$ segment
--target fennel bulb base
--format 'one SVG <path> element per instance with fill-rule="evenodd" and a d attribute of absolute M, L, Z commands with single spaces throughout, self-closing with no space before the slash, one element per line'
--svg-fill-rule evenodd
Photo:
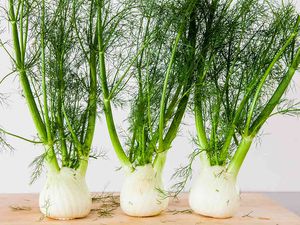
<path fill-rule="evenodd" d="M 39 197 L 39 201 L 40 211 L 47 217 L 60 220 L 69 220 L 77 218 L 81 218 L 87 216 L 90 211 L 92 206 L 92 202 L 90 194 L 85 181 L 85 177 L 83 176 L 77 171 L 70 168 L 64 167 L 57 173 L 48 173 L 46 183 L 41 192 Z"/>
<path fill-rule="evenodd" d="M 240 195 L 238 186 L 236 185 L 236 181 L 235 177 L 227 172 L 225 167 L 219 166 L 210 166 L 203 169 L 198 178 L 197 178 L 190 191 L 189 198 L 189 204 L 192 210 L 197 213 L 205 216 L 217 218 L 229 218 L 233 216 L 237 211 L 239 207 L 240 203 Z"/>
<path fill-rule="evenodd" d="M 124 213 L 130 216 L 139 217 L 148 217 L 157 215 L 167 208 L 169 200 L 162 194 L 159 190 L 163 189 L 161 178 L 154 170 L 151 164 L 149 164 L 142 166 L 138 166 L 135 171 L 134 171 L 127 176 L 124 184 L 121 191 L 120 196 L 120 205 Z"/>

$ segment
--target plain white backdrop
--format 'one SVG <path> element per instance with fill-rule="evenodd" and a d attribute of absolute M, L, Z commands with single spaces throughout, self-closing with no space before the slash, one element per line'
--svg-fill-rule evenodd
<path fill-rule="evenodd" d="M 240 172 L 239 177 L 239 183 L 242 191 L 287 191 L 291 192 L 296 191 L 300 191 L 300 118 L 278 116 L 271 118 L 263 128 L 263 136 L 252 146 Z M 14 147 L 16 151 L 10 152 L 0 150 L 0 193 L 39 192 L 45 180 L 45 174 L 43 174 L 39 180 L 32 185 L 29 185 L 31 170 L 28 166 L 35 157 L 42 153 L 42 148 L 20 140 L 8 137 L 7 139 Z M 107 159 L 90 160 L 87 176 L 87 182 L 91 191 L 119 191 L 123 181 L 124 175 L 122 171 L 115 171 L 119 167 L 119 163 L 113 151 L 109 138 L 105 123 L 105 119 L 101 115 L 101 120 L 97 122 L 97 127 L 93 144 L 95 148 L 107 152 Z M 18 77 L 12 77 L 0 86 L 1 90 L 9 96 L 7 105 L 0 106 L 0 125 L 8 130 L 30 138 L 37 136 L 32 121 L 25 103 L 24 99 L 20 97 L 20 91 Z M 164 172 L 166 186 L 170 186 L 174 181 L 169 180 L 174 171 L 174 169 L 186 164 L 188 156 L 194 147 L 191 141 L 194 132 L 192 119 L 186 116 L 185 123 L 169 154 Z M 6 54 L 1 49 L 0 54 L 0 78 L 7 74 L 11 70 L 10 62 Z M 287 95 L 293 98 L 298 98 L 300 102 L 300 74 L 298 73 L 293 81 L 293 86 Z M 126 110 L 114 110 L 114 114 L 119 126 L 127 123 L 124 120 L 128 111 Z M 195 162 L 194 169 L 196 174 L 199 168 L 198 162 Z M 11 33 L 7 32 L 0 35 L 6 39 Z M 297 8 L 300 9 L 300 1 L 296 0 Z M 5 21 L 1 21 L 1 25 L 7 25 Z M 187 185 L 186 190 L 188 190 L 190 185 Z M 1 0 L 2 4 L 5 0 Z"/>

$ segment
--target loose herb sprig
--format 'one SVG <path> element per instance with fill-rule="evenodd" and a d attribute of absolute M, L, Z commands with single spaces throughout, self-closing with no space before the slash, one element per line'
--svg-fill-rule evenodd
<path fill-rule="evenodd" d="M 5 132 L 0 126 L 0 147 L 1 151 L 3 149 L 7 149 L 11 150 L 14 148 L 6 141 Z M 5 103 L 6 98 L 4 94 L 0 93 L 0 106 Z M 0 83 L 1 85 L 1 81 Z"/>
<path fill-rule="evenodd" d="M 95 211 L 99 217 L 111 217 L 116 209 L 120 206 L 119 196 L 115 195 L 112 193 L 103 193 L 105 192 L 101 193 L 101 194 L 93 196 L 92 201 L 97 204 L 96 208 L 95 208 L 91 211 Z"/>

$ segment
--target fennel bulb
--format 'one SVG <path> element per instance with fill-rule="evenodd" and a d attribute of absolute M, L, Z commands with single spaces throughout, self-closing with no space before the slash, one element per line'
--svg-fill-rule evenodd
<path fill-rule="evenodd" d="M 235 214 L 238 209 L 240 204 L 240 200 L 239 189 L 236 183 L 236 178 L 231 174 L 227 172 L 225 167 L 221 166 L 206 166 L 201 172 L 198 178 L 197 178 L 190 191 L 189 200 L 189 204 L 193 211 L 202 215 L 217 218 L 227 218 L 231 217 Z"/>
<path fill-rule="evenodd" d="M 67 167 L 62 167 L 58 173 L 52 172 L 48 172 L 46 183 L 39 196 L 39 202 L 40 210 L 46 217 L 62 220 L 67 220 L 77 218 L 81 218 L 87 216 L 91 210 L 92 202 L 90 194 L 85 181 L 85 177 L 75 170 Z"/>
<path fill-rule="evenodd" d="M 147 165 L 135 167 L 137 168 L 127 176 L 124 184 L 121 191 L 120 196 L 120 204 L 122 209 L 127 215 L 141 217 L 154 216 L 159 214 L 166 209 L 169 200 L 158 190 L 163 188 L 161 177 L 154 169 L 151 164 L 145 164 Z"/>

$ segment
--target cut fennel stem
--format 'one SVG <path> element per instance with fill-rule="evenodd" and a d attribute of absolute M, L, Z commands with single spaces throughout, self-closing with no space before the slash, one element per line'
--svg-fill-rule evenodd
<path fill-rule="evenodd" d="M 225 167 L 221 166 L 212 166 L 206 165 L 202 170 L 199 176 L 194 183 L 190 191 L 189 198 L 189 204 L 192 210 L 197 213 L 205 216 L 217 218 L 229 218 L 233 216 L 237 211 L 239 207 L 240 203 L 240 194 L 239 189 L 236 183 L 236 178 L 231 174 L 227 172 Z"/>
<path fill-rule="evenodd" d="M 41 192 L 39 197 L 39 201 L 40 211 L 47 217 L 55 219 L 63 220 L 67 220 L 84 217 L 88 215 L 91 209 L 92 204 L 92 200 L 88 189 L 85 180 L 85 178 L 80 172 L 70 168 L 62 167 L 59 172 L 48 171 L 46 183 Z"/>
<path fill-rule="evenodd" d="M 154 216 L 159 214 L 167 208 L 169 200 L 160 190 L 164 189 L 163 188 L 161 175 L 156 172 L 155 171 L 151 164 L 148 164 L 143 166 L 139 166 L 132 172 L 128 174 L 126 178 L 120 194 L 120 204 L 122 209 L 126 214 L 130 216 L 143 217 Z"/>

